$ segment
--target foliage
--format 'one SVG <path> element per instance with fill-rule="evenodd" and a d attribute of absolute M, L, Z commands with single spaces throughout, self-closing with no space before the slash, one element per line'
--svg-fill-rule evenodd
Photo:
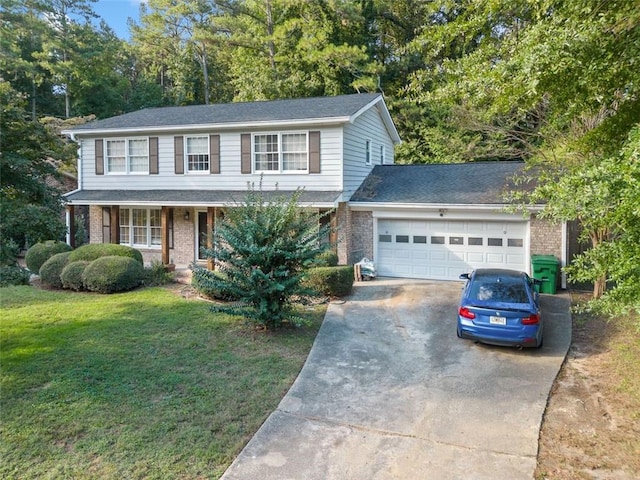
<path fill-rule="evenodd" d="M 219 478 L 245 443 L 274 410 L 302 367 L 321 323 L 324 309 L 302 312 L 312 327 L 270 335 L 252 335 L 226 315 L 211 315 L 206 302 L 193 301 L 162 288 L 146 288 L 111 296 L 21 287 L 4 288 L 0 293 L 2 304 L 0 311 L 0 381 L 2 385 L 2 441 L 0 445 L 0 478 L 43 478 L 51 477 L 117 479 L 137 477 L 155 479 Z M 53 445 L 67 445 L 73 452 Z"/>
<path fill-rule="evenodd" d="M 169 283 L 173 280 L 173 274 L 167 271 L 165 265 L 160 261 L 154 259 L 149 267 L 145 267 L 144 272 L 144 284 L 147 286 L 160 286 Z"/>
<path fill-rule="evenodd" d="M 200 279 L 202 286 L 211 292 L 219 291 L 239 299 L 238 303 L 212 307 L 217 311 L 243 316 L 260 326 L 270 329 L 279 327 L 286 321 L 299 322 L 292 307 L 293 297 L 305 293 L 300 283 L 304 265 L 311 261 L 325 249 L 319 242 L 329 230 L 329 226 L 320 226 L 318 214 L 298 208 L 297 202 L 303 190 L 298 190 L 289 198 L 282 196 L 268 198 L 262 191 L 250 186 L 243 203 L 237 203 L 227 208 L 225 217 L 216 230 L 214 240 L 214 249 L 205 253 L 210 258 L 215 258 L 220 266 L 221 275 L 214 275 Z"/>
<path fill-rule="evenodd" d="M 124 245 L 114 244 L 86 244 L 79 247 L 73 251 L 70 261 L 76 261 L 81 260 L 92 261 L 105 256 L 116 256 L 129 257 L 137 261 L 143 266 L 144 261 L 141 252 L 135 248 Z"/>
<path fill-rule="evenodd" d="M 78 291 L 84 290 L 84 285 L 82 280 L 82 276 L 86 268 L 91 262 L 81 260 L 68 263 L 63 269 L 60 275 L 63 288 Z"/>
<path fill-rule="evenodd" d="M 125 256 L 103 256 L 91 262 L 85 269 L 82 275 L 82 284 L 90 291 L 106 294 L 130 290 L 140 285 L 144 279 L 144 270 L 142 264 L 131 257 Z"/>
<path fill-rule="evenodd" d="M 55 254 L 73 250 L 67 243 L 51 240 L 44 242 L 35 244 L 27 250 L 25 257 L 25 261 L 28 269 L 32 272 L 38 274 L 42 265 Z"/>
<path fill-rule="evenodd" d="M 0 266 L 12 266 L 17 265 L 17 259 L 20 252 L 20 246 L 12 239 L 8 239 L 7 241 L 0 244 Z"/>
<path fill-rule="evenodd" d="M 58 253 L 50 257 L 41 267 L 39 271 L 39 275 L 42 283 L 55 288 L 62 288 L 63 286 L 61 275 L 62 271 L 69 261 L 70 251 L 65 251 L 67 252 Z"/>
<path fill-rule="evenodd" d="M 0 287 L 5 287 L 15 285 L 29 285 L 29 283 L 31 272 L 27 269 L 21 267 L 17 265 L 8 265 L 0 265 Z"/>
<path fill-rule="evenodd" d="M 313 261 L 313 265 L 319 267 L 333 267 L 338 265 L 339 258 L 337 254 L 334 250 L 328 249 L 317 256 Z"/>
<path fill-rule="evenodd" d="M 234 295 L 229 289 L 225 289 L 225 284 L 219 281 L 218 277 L 222 277 L 225 275 L 216 270 L 209 270 L 193 263 L 191 266 L 192 273 L 191 284 L 198 292 L 202 296 L 210 299 L 228 301 L 236 301 L 240 298 L 234 296 Z M 215 288 L 211 286 L 215 284 Z"/>
<path fill-rule="evenodd" d="M 304 279 L 304 285 L 318 293 L 332 297 L 341 297 L 349 294 L 353 288 L 354 278 L 353 267 L 349 266 L 327 266 L 325 267 L 314 267 L 306 271 Z"/>
<path fill-rule="evenodd" d="M 40 123 L 30 119 L 25 109 L 25 102 L 19 94 L 3 81 L 0 85 L 0 103 L 3 107 L 0 119 L 0 191 L 2 198 L 0 205 L 0 242 L 4 244 L 12 241 L 21 246 L 52 238 L 61 238 L 65 231 L 65 226 L 61 218 L 62 206 L 60 193 L 46 182 L 47 178 L 56 176 L 56 169 L 47 161 L 48 157 L 58 157 L 64 154 L 64 145 L 61 140 L 50 132 Z"/>

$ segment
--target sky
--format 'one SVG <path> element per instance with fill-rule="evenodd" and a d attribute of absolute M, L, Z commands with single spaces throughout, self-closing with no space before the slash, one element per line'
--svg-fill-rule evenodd
<path fill-rule="evenodd" d="M 145 0 L 99 0 L 91 5 L 93 9 L 115 32 L 119 37 L 125 40 L 129 40 L 130 36 L 127 20 L 130 16 L 137 22 L 139 18 L 139 5 Z"/>

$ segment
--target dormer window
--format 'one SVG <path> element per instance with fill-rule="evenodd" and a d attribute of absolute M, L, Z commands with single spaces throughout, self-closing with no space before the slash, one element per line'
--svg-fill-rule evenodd
<path fill-rule="evenodd" d="M 254 172 L 308 172 L 308 143 L 307 132 L 303 133 L 290 133 L 256 134 L 253 137 L 253 148 Z"/>
<path fill-rule="evenodd" d="M 149 161 L 148 138 L 137 138 L 135 139 L 108 139 L 105 141 L 106 159 L 106 169 L 107 173 L 121 173 L 125 174 L 132 173 L 149 173 Z"/>

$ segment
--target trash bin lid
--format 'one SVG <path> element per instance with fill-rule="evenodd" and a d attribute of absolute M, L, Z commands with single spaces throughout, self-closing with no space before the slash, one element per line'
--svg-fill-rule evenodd
<path fill-rule="evenodd" d="M 557 258 L 553 255 L 532 255 L 531 257 L 533 265 L 534 264 L 551 264 L 555 265 L 559 264 L 559 262 Z"/>

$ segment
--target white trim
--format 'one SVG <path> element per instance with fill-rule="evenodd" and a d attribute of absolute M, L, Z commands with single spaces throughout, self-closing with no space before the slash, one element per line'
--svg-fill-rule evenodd
<path fill-rule="evenodd" d="M 103 138 L 103 164 L 104 174 L 107 176 L 150 175 L 150 169 L 149 136 L 141 135 L 136 136 L 127 136 L 107 138 Z M 131 156 L 129 152 L 129 142 L 133 140 L 146 140 L 146 149 L 147 167 L 146 171 L 131 171 Z M 125 157 L 125 171 L 116 171 L 112 172 L 108 169 L 109 164 L 108 162 L 109 158 L 107 154 L 108 150 L 108 142 L 119 142 L 124 142 L 125 149 L 124 153 Z"/>
<path fill-rule="evenodd" d="M 566 221 L 563 221 L 562 224 L 561 252 L 561 257 L 560 261 L 561 263 L 561 267 L 567 266 L 568 262 L 568 248 L 567 229 L 568 229 Z M 561 287 L 566 290 L 567 287 L 567 274 L 561 270 Z"/>
<path fill-rule="evenodd" d="M 392 211 L 396 212 L 407 211 L 430 211 L 444 209 L 451 211 L 496 211 L 506 213 L 505 209 L 511 206 L 506 204 L 461 204 L 439 203 L 428 203 L 423 204 L 417 203 L 402 203 L 366 202 L 349 202 L 349 208 L 355 211 L 372 211 L 375 215 L 385 211 Z M 528 214 L 542 210 L 543 205 L 529 206 L 527 215 L 520 213 L 509 214 L 512 215 L 520 215 L 525 220 Z"/>
<path fill-rule="evenodd" d="M 376 107 L 391 138 L 394 144 L 401 144 L 401 139 L 384 101 L 384 97 L 380 95 L 363 107 L 350 117 L 349 122 L 353 124 L 357 118 L 370 108 L 375 106 Z"/>
<path fill-rule="evenodd" d="M 273 175 L 286 175 L 297 174 L 304 175 L 309 174 L 309 130 L 287 130 L 283 131 L 269 131 L 251 132 L 251 163 L 252 173 L 256 174 Z M 282 140 L 283 135 L 303 135 L 305 136 L 306 164 L 306 169 L 302 170 L 283 170 L 283 159 Z M 268 135 L 273 135 L 277 136 L 278 146 L 277 154 L 278 156 L 278 170 L 260 170 L 256 169 L 255 136 L 266 136 Z"/>
<path fill-rule="evenodd" d="M 221 123 L 161 126 L 146 126 L 119 128 L 110 128 L 78 130 L 65 130 L 61 132 L 64 135 L 86 136 L 91 138 L 103 135 L 124 135 L 142 131 L 151 133 L 174 132 L 185 132 L 221 130 L 234 130 L 254 128 L 258 127 L 262 128 L 269 127 L 286 127 L 293 128 L 303 126 L 311 126 L 316 125 L 321 126 L 343 124 L 350 122 L 350 117 L 345 117 L 341 116 L 327 118 L 296 120 L 265 121 L 253 122 Z"/>
<path fill-rule="evenodd" d="M 164 206 L 175 207 L 226 207 L 233 206 L 232 201 L 206 203 L 200 202 L 178 202 L 156 201 L 126 201 L 116 200 L 112 201 L 104 200 L 83 200 L 75 202 L 67 201 L 67 205 L 76 205 L 81 206 L 85 205 L 92 206 L 104 206 L 117 205 L 125 207 L 134 207 L 138 206 L 145 207 L 160 207 Z M 339 198 L 334 202 L 300 202 L 297 204 L 301 207 L 334 208 L 339 204 Z"/>
<path fill-rule="evenodd" d="M 197 135 L 184 135 L 183 146 L 184 170 L 184 174 L 189 175 L 206 175 L 210 174 L 211 164 L 210 139 L 210 135 L 199 134 Z M 207 157 L 207 168 L 204 170 L 189 170 L 188 145 L 188 139 L 206 139 Z"/>

